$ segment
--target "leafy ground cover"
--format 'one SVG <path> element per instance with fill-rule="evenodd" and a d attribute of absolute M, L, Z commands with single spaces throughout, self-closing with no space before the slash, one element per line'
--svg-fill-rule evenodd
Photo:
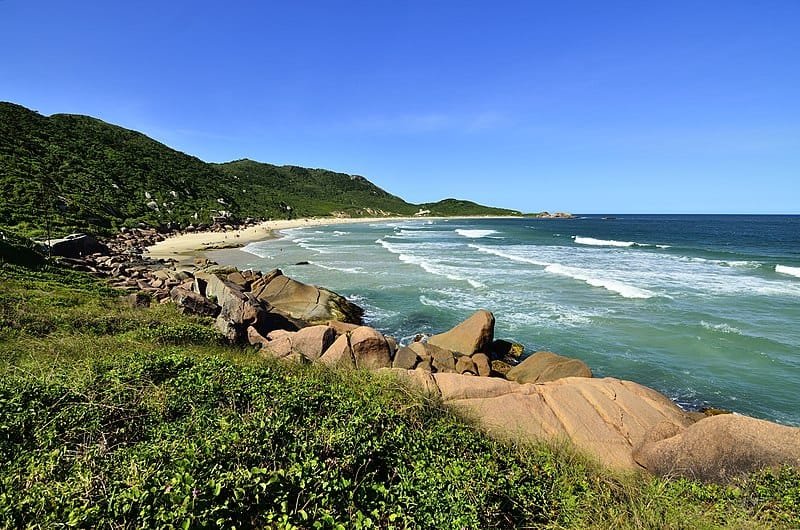
<path fill-rule="evenodd" d="M 800 526 L 800 474 L 790 469 L 765 472 L 727 487 L 612 473 L 563 448 L 541 445 L 513 445 L 492 439 L 433 398 L 388 377 L 364 372 L 335 372 L 314 366 L 286 365 L 263 359 L 252 350 L 226 346 L 203 319 L 182 316 L 169 305 L 142 309 L 127 308 L 119 302 L 119 294 L 90 277 L 40 263 L 34 267 L 0 262 L 0 526 L 10 528 L 90 527 L 95 528 L 391 528 L 792 528 Z"/>

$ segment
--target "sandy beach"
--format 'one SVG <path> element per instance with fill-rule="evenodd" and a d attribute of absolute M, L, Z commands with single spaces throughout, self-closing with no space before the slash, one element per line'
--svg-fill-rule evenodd
<path fill-rule="evenodd" d="M 375 222 L 386 222 L 419 219 L 414 217 L 381 217 L 379 218 L 304 218 L 289 220 L 282 220 L 266 221 L 256 226 L 240 230 L 217 232 L 209 231 L 183 234 L 170 237 L 148 248 L 146 255 L 154 259 L 174 259 L 180 261 L 186 261 L 205 251 L 242 247 L 252 242 L 265 240 L 275 237 L 274 232 L 281 230 L 300 227 Z"/>

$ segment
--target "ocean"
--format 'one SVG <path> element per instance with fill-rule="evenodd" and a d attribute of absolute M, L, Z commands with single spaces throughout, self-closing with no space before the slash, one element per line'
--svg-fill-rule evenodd
<path fill-rule="evenodd" d="M 528 352 L 546 350 L 584 360 L 597 375 L 632 380 L 658 390 L 689 410 L 712 406 L 792 425 L 800 423 L 800 216 L 632 215 L 588 215 L 572 220 L 520 219 L 463 219 L 398 221 L 289 229 L 278 239 L 253 243 L 224 259 L 241 267 L 267 270 L 278 267 L 293 278 L 334 289 L 365 308 L 367 324 L 406 341 L 419 332 L 434 333 L 448 329 L 479 308 L 489 309 L 496 315 L 496 337 L 522 342 Z"/>

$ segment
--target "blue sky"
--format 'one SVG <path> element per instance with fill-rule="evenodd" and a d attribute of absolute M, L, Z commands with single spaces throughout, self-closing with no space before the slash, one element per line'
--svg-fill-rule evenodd
<path fill-rule="evenodd" d="M 800 213 L 800 1 L 642 1 L 476 2 L 465 1 L 261 2 L 220 1 L 118 2 L 0 0 L 0 100 L 13 101 L 47 114 L 64 112 L 87 114 L 143 132 L 175 148 L 214 162 L 247 157 L 273 163 L 321 167 L 363 175 L 390 191 L 416 203 L 454 196 L 527 211 L 640 212 Z"/>

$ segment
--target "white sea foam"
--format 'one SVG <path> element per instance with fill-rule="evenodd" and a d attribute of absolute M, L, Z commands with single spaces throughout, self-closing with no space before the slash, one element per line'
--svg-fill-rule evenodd
<path fill-rule="evenodd" d="M 446 236 L 452 232 L 446 231 L 422 230 L 395 229 L 395 233 L 383 237 L 387 237 L 397 239 L 432 239 L 437 237 Z"/>
<path fill-rule="evenodd" d="M 350 234 L 350 232 L 334 230 L 333 233 L 334 236 L 341 236 Z"/>
<path fill-rule="evenodd" d="M 587 237 L 573 236 L 575 243 L 584 245 L 599 246 L 629 247 L 637 245 L 636 242 L 625 241 L 607 240 L 598 239 Z"/>
<path fill-rule="evenodd" d="M 595 278 L 583 270 L 558 264 L 551 264 L 546 267 L 545 271 L 551 273 L 569 277 L 583 281 L 592 286 L 601 287 L 627 298 L 647 299 L 657 295 L 651 291 L 628 285 L 616 280 L 599 278 Z"/>
<path fill-rule="evenodd" d="M 710 259 L 699 257 L 688 257 L 682 256 L 677 258 L 682 261 L 701 263 L 705 263 L 724 267 L 743 268 L 754 269 L 759 268 L 763 265 L 758 261 L 740 260 L 724 260 Z"/>
<path fill-rule="evenodd" d="M 308 244 L 309 239 L 305 238 L 296 238 L 291 240 L 293 242 L 302 248 L 321 254 L 330 254 L 332 251 L 327 250 L 317 247 Z"/>
<path fill-rule="evenodd" d="M 337 267 L 332 265 L 328 265 L 320 263 L 313 261 L 309 261 L 309 263 L 320 268 L 328 270 L 337 271 L 348 273 L 357 274 L 367 274 L 362 268 L 358 267 L 348 268 L 350 267 Z"/>
<path fill-rule="evenodd" d="M 475 249 L 479 252 L 505 258 L 512 261 L 520 263 L 525 263 L 545 267 L 551 264 L 545 261 L 537 260 L 516 255 L 497 249 L 488 247 L 484 247 L 470 243 L 468 246 Z"/>
<path fill-rule="evenodd" d="M 241 250 L 250 254 L 257 256 L 261 258 L 266 258 L 270 259 L 274 257 L 266 251 L 266 249 L 260 247 L 259 242 L 251 243 L 241 248 Z"/>
<path fill-rule="evenodd" d="M 493 234 L 499 233 L 495 230 L 485 229 L 456 229 L 455 232 L 460 235 L 464 237 L 471 238 L 481 238 L 490 236 Z"/>
<path fill-rule="evenodd" d="M 700 325 L 704 328 L 711 331 L 717 331 L 722 333 L 731 334 L 735 334 L 742 335 L 741 330 L 726 323 L 713 324 L 705 321 L 701 320 Z"/>
<path fill-rule="evenodd" d="M 800 267 L 791 267 L 777 264 L 775 267 L 775 271 L 778 273 L 789 275 L 796 277 L 800 277 Z"/>
<path fill-rule="evenodd" d="M 402 262 L 416 265 L 428 272 L 435 275 L 443 276 L 456 281 L 465 281 L 475 288 L 480 288 L 486 286 L 482 283 L 454 271 L 455 267 L 451 267 L 437 263 L 436 260 L 424 258 L 406 253 L 398 246 L 388 242 L 383 239 L 379 239 L 375 241 L 388 251 L 398 255 L 398 259 Z M 409 248 L 411 245 L 405 245 L 404 248 Z"/>
<path fill-rule="evenodd" d="M 477 281 L 471 278 L 466 277 L 456 273 L 452 272 L 451 268 L 437 264 L 433 262 L 420 257 L 406 254 L 400 254 L 398 257 L 402 262 L 416 265 L 428 272 L 432 274 L 446 277 L 449 279 L 457 281 L 465 281 L 473 287 L 477 288 L 486 287 L 483 283 Z"/>
<path fill-rule="evenodd" d="M 595 246 L 628 247 L 653 247 L 661 249 L 667 249 L 672 247 L 670 245 L 641 243 L 632 241 L 628 241 L 606 240 L 587 237 L 576 236 L 572 236 L 572 238 L 576 244 Z"/>

